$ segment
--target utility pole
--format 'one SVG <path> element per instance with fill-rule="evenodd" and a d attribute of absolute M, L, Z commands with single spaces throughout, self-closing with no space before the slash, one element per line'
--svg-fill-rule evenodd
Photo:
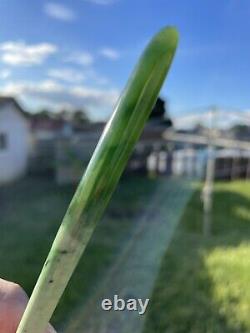
<path fill-rule="evenodd" d="M 211 111 L 211 121 L 208 136 L 208 155 L 206 171 L 205 182 L 203 190 L 203 233 L 205 237 L 208 237 L 211 233 L 212 216 L 213 198 L 214 172 L 215 174 L 215 148 L 214 144 L 215 134 L 215 123 L 216 109 L 214 106 Z"/>

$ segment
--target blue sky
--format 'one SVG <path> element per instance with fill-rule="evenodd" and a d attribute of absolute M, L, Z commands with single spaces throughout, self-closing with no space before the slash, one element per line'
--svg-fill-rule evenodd
<path fill-rule="evenodd" d="M 176 57 L 166 83 L 162 90 L 162 96 L 168 99 L 171 114 L 182 115 L 204 106 L 215 105 L 243 110 L 249 110 L 250 98 L 250 19 L 250 2 L 246 0 L 191 0 L 187 1 L 175 0 L 77 0 L 71 1 L 21 0 L 0 0 L 1 19 L 0 40 L 0 93 L 16 95 L 27 109 L 35 111 L 46 106 L 57 110 L 64 108 L 85 107 L 93 119 L 104 119 L 108 117 L 116 100 L 140 54 L 150 37 L 162 27 L 168 25 L 175 25 L 180 33 L 180 42 Z"/>

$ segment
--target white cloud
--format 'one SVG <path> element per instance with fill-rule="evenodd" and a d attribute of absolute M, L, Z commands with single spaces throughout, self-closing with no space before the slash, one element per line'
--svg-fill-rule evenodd
<path fill-rule="evenodd" d="M 85 0 L 85 1 L 93 3 L 99 5 L 110 5 L 116 2 L 116 0 Z"/>
<path fill-rule="evenodd" d="M 1 94 L 14 96 L 25 99 L 29 98 L 51 106 L 57 108 L 62 105 L 66 105 L 77 108 L 80 107 L 85 107 L 91 111 L 96 112 L 99 110 L 111 110 L 118 98 L 118 91 L 115 89 L 105 89 L 91 88 L 81 85 L 75 85 L 71 87 L 65 86 L 53 80 L 46 80 L 48 81 L 34 82 L 11 82 L 1 88 Z"/>
<path fill-rule="evenodd" d="M 31 82 L 10 82 L 1 88 L 1 93 L 4 95 L 11 95 L 18 96 L 23 94 L 24 95 L 32 95 L 30 94 L 36 95 L 39 91 L 39 95 L 42 94 L 58 91 L 59 90 L 61 86 L 57 83 L 54 81 L 50 80 L 46 80 L 39 83 Z"/>
<path fill-rule="evenodd" d="M 61 80 L 67 82 L 74 83 L 83 81 L 85 79 L 85 75 L 79 72 L 79 70 L 76 70 L 68 68 L 56 68 L 54 69 L 50 69 L 48 72 L 48 76 L 52 78 Z"/>
<path fill-rule="evenodd" d="M 86 66 L 92 65 L 94 61 L 94 58 L 91 53 L 84 51 L 82 52 L 77 52 L 73 53 L 67 58 L 64 60 L 67 62 L 75 63 L 76 64 Z"/>
<path fill-rule="evenodd" d="M 92 68 L 86 68 L 76 69 L 78 70 L 71 68 L 53 68 L 48 70 L 48 76 L 53 79 L 70 83 L 80 83 L 84 81 L 87 81 L 92 83 L 96 85 L 106 85 L 109 83 L 109 79 L 107 77 L 103 76 L 98 73 L 91 67 Z"/>
<path fill-rule="evenodd" d="M 101 55 L 111 60 L 117 60 L 120 56 L 119 52 L 117 50 L 110 48 L 106 47 L 102 49 L 101 48 L 100 53 Z"/>
<path fill-rule="evenodd" d="M 45 5 L 44 9 L 46 14 L 51 17 L 56 19 L 68 22 L 73 21 L 76 17 L 76 15 L 73 10 L 59 3 L 53 2 L 49 2 Z"/>
<path fill-rule="evenodd" d="M 92 68 L 88 68 L 84 73 L 85 75 L 87 80 L 94 83 L 98 85 L 105 85 L 109 83 L 110 83 L 110 81 L 107 77 L 103 76 L 98 73 Z"/>
<path fill-rule="evenodd" d="M 0 61 L 13 66 L 25 65 L 26 66 L 33 65 L 37 65 L 42 63 L 46 60 L 48 56 L 56 52 L 57 48 L 55 45 L 47 43 L 33 44 L 28 45 L 24 42 L 18 42 L 8 41 L 0 44 L 0 49 L 1 53 L 0 57 Z"/>
<path fill-rule="evenodd" d="M 0 70 L 0 79 L 6 79 L 10 77 L 11 75 L 11 71 L 7 69 L 2 69 L 4 70 Z"/>

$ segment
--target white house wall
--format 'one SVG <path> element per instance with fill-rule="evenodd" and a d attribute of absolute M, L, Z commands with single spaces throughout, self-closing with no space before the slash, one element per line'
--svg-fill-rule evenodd
<path fill-rule="evenodd" d="M 7 138 L 7 146 L 5 150 L 0 149 L 0 183 L 11 181 L 15 179 L 25 173 L 27 166 L 29 151 L 29 139 L 30 141 L 29 132 L 29 125 L 27 121 L 23 115 L 12 104 L 0 109 L 0 133 L 6 134 Z"/>

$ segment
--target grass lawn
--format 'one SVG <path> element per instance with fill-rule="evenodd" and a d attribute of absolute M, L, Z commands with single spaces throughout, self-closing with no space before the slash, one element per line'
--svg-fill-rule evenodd
<path fill-rule="evenodd" d="M 206 240 L 202 235 L 202 208 L 200 200 L 200 192 L 195 193 L 184 214 L 180 224 L 168 250 L 165 255 L 159 275 L 157 279 L 148 312 L 144 333 L 245 333 L 250 332 L 250 182 L 237 181 L 228 183 L 218 182 L 215 188 L 213 218 L 212 236 Z"/>
<path fill-rule="evenodd" d="M 74 186 L 57 187 L 51 180 L 45 179 L 28 178 L 14 184 L 0 188 L 0 228 L 1 232 L 0 253 L 0 277 L 17 282 L 30 294 L 33 288 L 66 209 L 74 191 Z M 99 225 L 77 269 L 74 274 L 54 315 L 52 321 L 57 327 L 69 316 L 79 301 L 83 303 L 94 289 L 98 279 L 113 261 L 118 249 L 129 236 L 135 226 L 131 222 L 131 218 L 141 214 L 158 182 L 143 178 L 127 177 L 121 181 L 103 220 Z"/>

